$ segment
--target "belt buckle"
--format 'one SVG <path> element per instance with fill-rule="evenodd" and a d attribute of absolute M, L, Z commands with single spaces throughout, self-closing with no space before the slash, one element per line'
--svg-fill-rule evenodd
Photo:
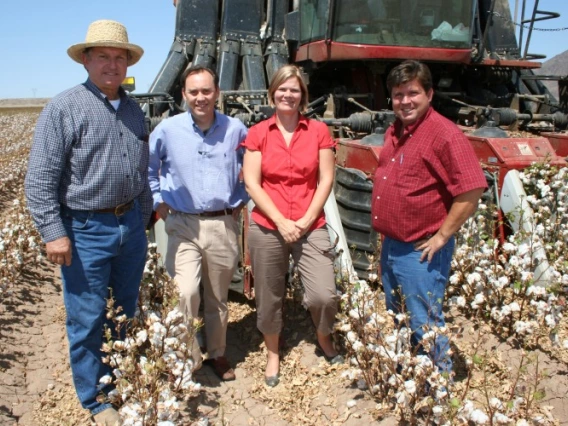
<path fill-rule="evenodd" d="M 126 213 L 127 209 L 127 207 L 129 203 L 125 203 L 117 206 L 116 207 L 114 212 L 115 216 L 119 217 Z"/>

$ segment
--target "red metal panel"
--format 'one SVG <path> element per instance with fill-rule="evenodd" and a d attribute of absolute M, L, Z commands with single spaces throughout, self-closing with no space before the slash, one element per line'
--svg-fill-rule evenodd
<path fill-rule="evenodd" d="M 549 161 L 552 165 L 566 166 L 566 162 L 562 157 L 557 155 L 548 139 L 543 137 L 531 138 L 485 138 L 467 135 L 482 166 L 489 170 L 499 171 L 500 181 L 498 185 L 501 189 L 502 181 L 507 171 L 515 169 L 521 170 L 536 162 Z M 377 166 L 382 147 L 365 145 L 361 144 L 359 140 L 338 140 L 336 154 L 336 163 L 342 167 L 358 169 L 372 179 Z M 568 135 L 556 135 L 562 138 L 562 142 L 568 146 Z"/>
<path fill-rule="evenodd" d="M 373 45 L 346 43 L 333 41 L 328 44 L 323 40 L 301 45 L 295 54 L 294 62 L 309 60 L 316 62 L 324 62 L 332 60 L 385 59 L 397 59 L 401 60 L 410 59 L 429 61 L 436 61 L 469 64 L 471 60 L 471 49 L 448 49 L 442 48 L 420 47 Z M 477 65 L 530 69 L 541 68 L 542 63 L 525 60 L 505 60 L 485 59 Z"/>
<path fill-rule="evenodd" d="M 533 138 L 482 138 L 469 135 L 468 136 L 481 162 L 491 166 L 495 165 L 500 166 L 505 164 L 513 168 L 520 169 L 528 166 L 535 162 L 550 160 L 554 162 L 564 162 L 561 158 L 557 156 L 552 146 L 547 139 L 543 137 Z"/>
<path fill-rule="evenodd" d="M 491 59 L 485 59 L 479 64 L 481 65 L 501 67 L 508 67 L 528 69 L 532 69 L 541 68 L 542 64 L 539 62 L 530 61 L 526 60 L 505 60 L 497 59 L 499 60 Z"/>
<path fill-rule="evenodd" d="M 546 137 L 555 151 L 557 155 L 564 158 L 568 157 L 568 134 L 564 133 L 542 133 L 542 136 Z"/>
<path fill-rule="evenodd" d="M 505 175 L 510 170 L 521 170 L 536 162 L 540 162 L 549 161 L 552 165 L 565 166 L 567 161 L 557 155 L 549 141 L 545 137 L 529 138 L 483 138 L 467 135 L 481 163 L 486 169 L 495 171 L 499 173 L 498 188 L 500 193 Z"/>
<path fill-rule="evenodd" d="M 337 164 L 345 168 L 350 168 L 357 169 L 363 172 L 371 179 L 372 179 L 378 164 L 379 157 L 382 147 L 376 146 L 362 145 L 359 140 L 338 140 L 336 151 L 336 164 Z"/>
<path fill-rule="evenodd" d="M 330 42 L 329 45 L 322 40 L 300 46 L 295 55 L 294 61 L 299 62 L 307 60 L 311 60 L 315 62 L 324 62 L 332 60 L 387 59 L 397 59 L 401 60 L 410 59 L 429 61 L 436 61 L 458 63 L 469 63 L 471 59 L 471 51 L 468 49 L 451 49 L 395 46 L 373 45 L 356 44 L 336 42 Z"/>

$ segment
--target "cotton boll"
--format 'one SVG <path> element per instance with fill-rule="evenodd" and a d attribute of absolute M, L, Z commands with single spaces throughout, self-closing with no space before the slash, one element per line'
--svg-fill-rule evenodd
<path fill-rule="evenodd" d="M 404 385 L 405 389 L 408 394 L 413 395 L 416 393 L 416 384 L 414 380 L 409 380 L 404 383 Z"/>
<path fill-rule="evenodd" d="M 432 408 L 432 414 L 436 417 L 438 417 L 442 415 L 444 411 L 444 409 L 442 406 L 438 405 L 437 405 Z"/>
<path fill-rule="evenodd" d="M 103 385 L 108 385 L 112 383 L 113 381 L 113 380 L 112 376 L 107 374 L 107 375 L 102 376 L 99 380 L 99 383 Z"/>
<path fill-rule="evenodd" d="M 365 347 L 362 342 L 358 341 L 356 341 L 356 342 L 352 344 L 352 349 L 356 352 L 362 352 L 364 351 Z"/>
<path fill-rule="evenodd" d="M 352 331 L 349 331 L 346 336 L 348 341 L 352 344 L 353 344 L 358 341 L 358 337 L 356 333 Z"/>
<path fill-rule="evenodd" d="M 481 281 L 481 275 L 475 271 L 467 276 L 467 281 L 470 285 L 478 282 Z"/>
<path fill-rule="evenodd" d="M 140 346 L 147 340 L 148 336 L 147 331 L 145 330 L 140 330 L 136 335 L 136 345 L 139 346 Z"/>
<path fill-rule="evenodd" d="M 476 424 L 481 425 L 487 424 L 489 421 L 489 417 L 482 411 L 478 409 L 475 409 L 470 415 L 470 420 Z"/>
<path fill-rule="evenodd" d="M 503 410 L 504 406 L 502 402 L 497 398 L 494 397 L 490 399 L 489 404 L 491 408 L 498 410 Z"/>
<path fill-rule="evenodd" d="M 408 406 L 409 402 L 409 397 L 407 393 L 402 391 L 397 393 L 396 394 L 395 396 L 396 400 L 397 404 L 398 404 L 404 407 Z"/>

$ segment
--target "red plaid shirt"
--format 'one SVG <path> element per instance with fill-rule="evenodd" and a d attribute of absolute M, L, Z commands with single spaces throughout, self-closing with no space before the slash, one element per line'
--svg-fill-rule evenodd
<path fill-rule="evenodd" d="M 295 221 L 304 216 L 314 196 L 317 186 L 319 171 L 319 150 L 333 148 L 335 144 L 325 124 L 301 116 L 288 147 L 273 117 L 250 128 L 246 138 L 242 145 L 251 151 L 260 151 L 262 155 L 261 170 L 261 185 L 282 214 L 287 218 Z M 270 229 L 277 230 L 276 225 L 259 209 L 255 206 L 252 212 L 251 219 L 257 224 Z M 309 230 L 318 229 L 326 224 L 325 218 L 323 210 L 320 215 L 314 222 Z"/>
<path fill-rule="evenodd" d="M 398 120 L 387 130 L 384 147 L 380 155 L 378 167 L 375 174 L 372 197 L 371 215 L 373 228 L 384 235 L 400 241 L 409 242 L 415 241 L 436 233 L 446 218 L 454 197 L 474 189 L 483 188 L 487 186 L 483 172 L 473 149 L 467 138 L 456 125 L 436 112 L 430 107 L 426 114 L 414 124 L 402 129 L 402 123 Z"/>

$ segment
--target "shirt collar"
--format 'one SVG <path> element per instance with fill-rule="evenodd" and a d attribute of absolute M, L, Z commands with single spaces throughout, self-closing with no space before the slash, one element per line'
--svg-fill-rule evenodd
<path fill-rule="evenodd" d="M 404 128 L 403 131 L 404 134 L 413 134 L 416 130 L 422 123 L 432 112 L 433 108 L 430 106 L 424 115 L 421 117 L 414 123 Z M 394 124 L 394 131 L 396 135 L 400 135 L 403 127 L 402 122 L 397 118 Z"/>
<path fill-rule="evenodd" d="M 211 134 L 216 127 L 218 126 L 219 122 L 218 118 L 220 113 L 216 110 L 214 110 L 214 118 L 213 122 L 211 126 L 207 131 L 207 134 Z M 191 124 L 194 130 L 203 133 L 200 128 L 196 125 L 191 114 L 191 112 L 188 108 L 187 114 L 189 118 Z"/>
<path fill-rule="evenodd" d="M 297 126 L 297 127 L 301 126 L 305 128 L 306 130 L 308 127 L 308 118 L 307 118 L 301 114 L 299 116 L 299 120 Z M 276 121 L 276 114 L 273 114 L 268 120 L 268 127 L 271 128 L 277 126 Z"/>
<path fill-rule="evenodd" d="M 88 78 L 84 84 L 84 86 L 96 95 L 102 99 L 108 99 L 108 98 L 92 81 Z M 121 101 L 126 97 L 127 97 L 126 91 L 121 87 L 119 87 L 118 91 L 119 97 Z"/>

